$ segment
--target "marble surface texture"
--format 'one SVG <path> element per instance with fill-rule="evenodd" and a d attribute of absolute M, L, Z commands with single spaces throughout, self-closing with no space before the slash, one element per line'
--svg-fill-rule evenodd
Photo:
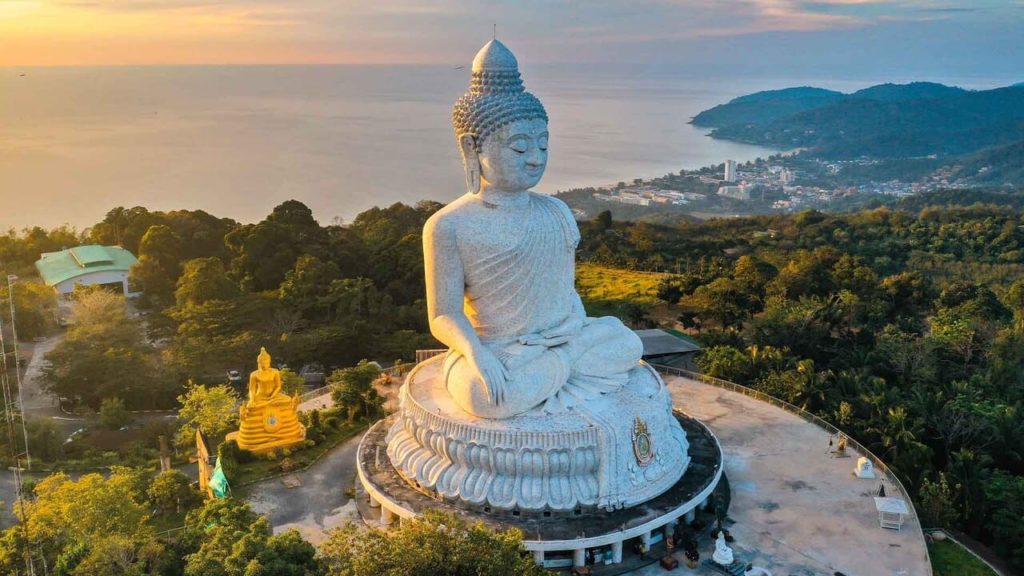
<path fill-rule="evenodd" d="M 424 226 L 423 242 L 428 315 L 432 334 L 450 350 L 445 356 L 422 364 L 407 380 L 402 391 L 400 413 L 389 437 L 388 454 L 398 471 L 417 487 L 467 504 L 517 510 L 569 510 L 580 506 L 613 509 L 638 504 L 667 490 L 682 476 L 688 463 L 686 434 L 673 416 L 671 401 L 659 376 L 640 362 L 643 347 L 638 336 L 614 317 L 588 318 L 575 287 L 575 251 L 581 235 L 568 207 L 558 199 L 531 191 L 545 172 L 548 150 L 548 118 L 540 101 L 525 91 L 514 54 L 496 39 L 482 48 L 473 62 L 471 89 L 453 107 L 453 126 L 466 171 L 467 193 L 433 215 Z"/>
<path fill-rule="evenodd" d="M 444 499 L 458 501 L 480 508 L 568 511 L 576 508 L 613 510 L 637 505 L 661 494 L 679 480 L 689 464 L 687 437 L 672 413 L 671 399 L 660 377 L 648 365 L 638 365 L 631 371 L 628 383 L 616 392 L 588 400 L 561 414 L 548 414 L 539 408 L 507 419 L 478 418 L 459 409 L 445 389 L 442 376 L 443 356 L 423 362 L 407 379 L 401 391 L 401 410 L 387 437 L 387 454 L 398 472 L 417 487 Z"/>

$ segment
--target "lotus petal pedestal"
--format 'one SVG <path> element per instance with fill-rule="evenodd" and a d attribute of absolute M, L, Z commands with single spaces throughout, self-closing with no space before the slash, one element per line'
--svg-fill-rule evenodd
<path fill-rule="evenodd" d="M 470 415 L 456 406 L 446 389 L 441 372 L 442 355 L 418 364 L 400 390 L 400 412 L 387 437 L 387 453 L 394 467 L 411 486 L 433 497 L 483 509 L 530 511 L 578 511 L 582 509 L 613 510 L 633 506 L 652 499 L 673 486 L 685 472 L 689 461 L 687 437 L 673 413 L 669 394 L 658 374 L 644 363 L 633 369 L 629 383 L 617 392 L 599 396 L 559 414 L 544 414 L 540 409 L 508 419 L 484 419 Z"/>

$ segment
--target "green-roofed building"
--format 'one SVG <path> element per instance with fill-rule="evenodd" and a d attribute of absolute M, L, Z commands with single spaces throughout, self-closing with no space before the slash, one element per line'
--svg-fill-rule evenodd
<path fill-rule="evenodd" d="M 119 289 L 127 296 L 137 295 L 129 290 L 128 277 L 130 268 L 137 262 L 137 258 L 130 252 L 118 246 L 86 245 L 63 250 L 58 252 L 44 253 L 35 265 L 46 285 L 53 287 L 60 296 L 69 295 L 77 285 L 86 286 L 101 285 Z"/>

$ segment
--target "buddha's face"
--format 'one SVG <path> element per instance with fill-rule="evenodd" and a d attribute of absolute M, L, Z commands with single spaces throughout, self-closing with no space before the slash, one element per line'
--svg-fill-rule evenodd
<path fill-rule="evenodd" d="M 260 355 L 257 359 L 257 365 L 259 369 L 264 370 L 270 368 L 271 361 L 269 357 Z"/>
<path fill-rule="evenodd" d="M 502 127 L 484 140 L 479 154 L 481 178 L 484 186 L 507 192 L 516 192 L 530 189 L 540 181 L 546 167 L 548 143 L 548 132 L 547 121 L 540 119 L 517 121 Z"/>

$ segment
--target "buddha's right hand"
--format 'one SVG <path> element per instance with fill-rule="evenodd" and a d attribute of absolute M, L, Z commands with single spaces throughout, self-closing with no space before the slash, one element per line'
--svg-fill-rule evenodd
<path fill-rule="evenodd" d="M 510 377 L 508 370 L 496 356 L 489 349 L 482 348 L 471 356 L 467 358 L 487 391 L 489 400 L 495 406 L 502 404 L 505 400 L 505 392 L 506 384 Z"/>

